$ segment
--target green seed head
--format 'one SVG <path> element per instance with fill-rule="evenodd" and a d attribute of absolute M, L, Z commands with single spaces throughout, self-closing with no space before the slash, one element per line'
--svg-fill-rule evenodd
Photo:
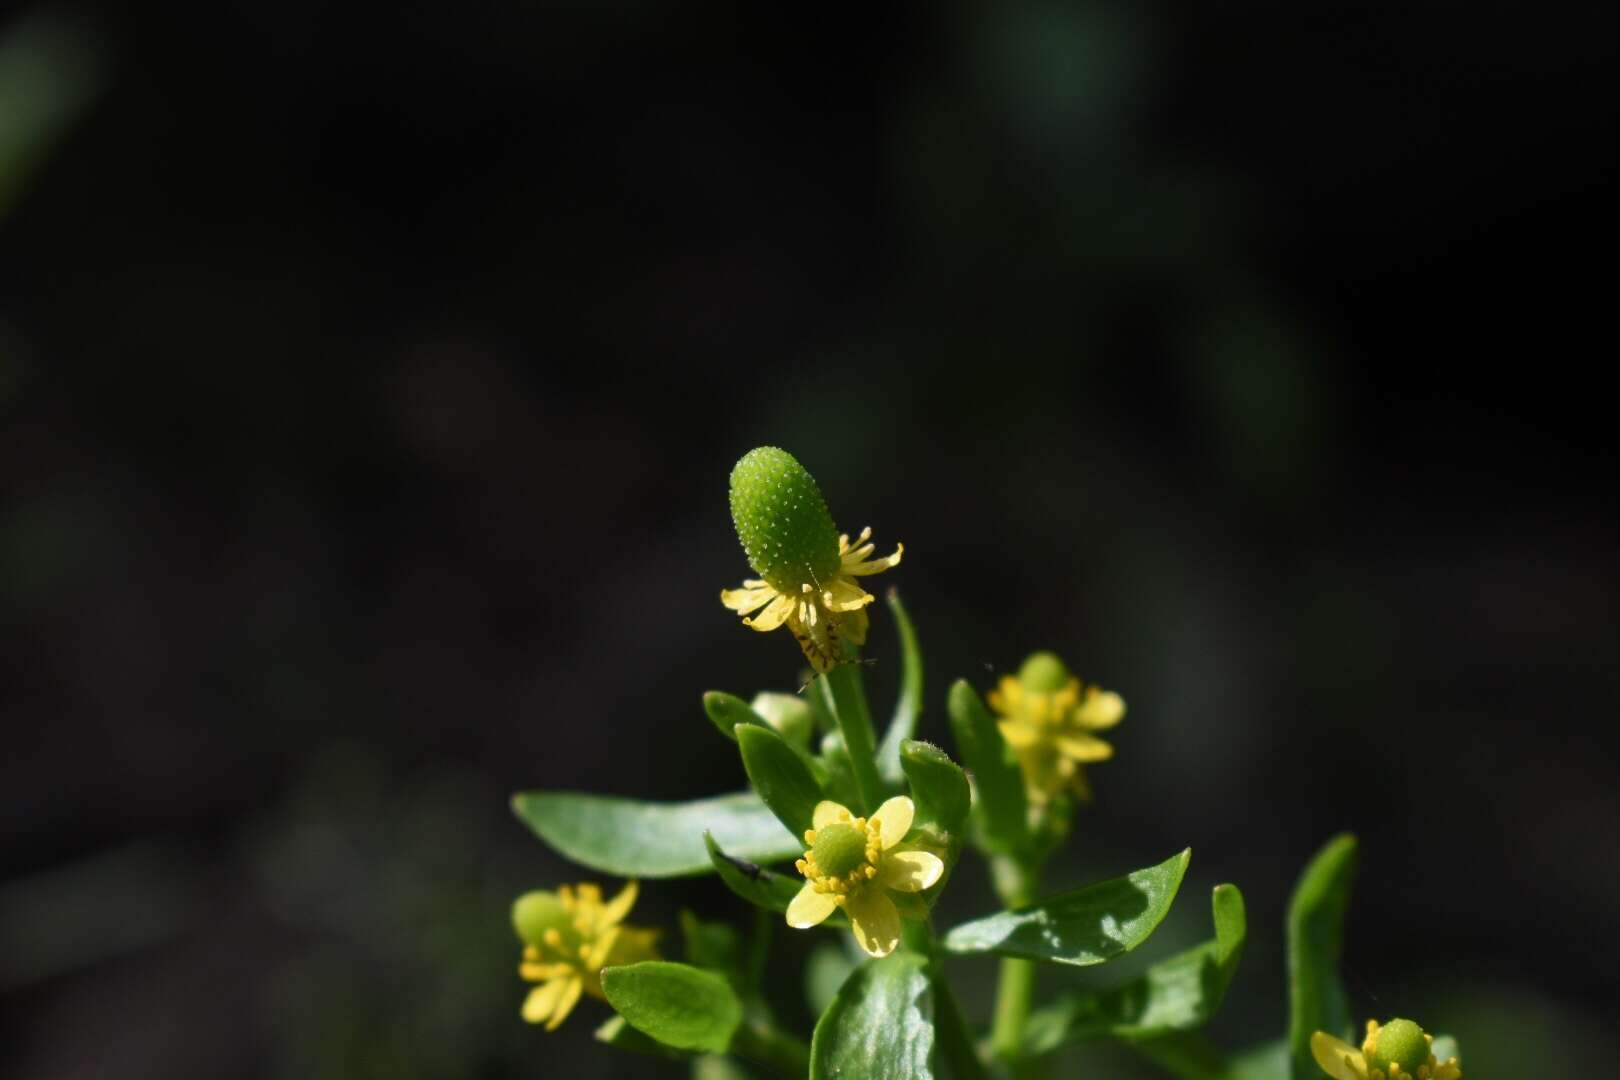
<path fill-rule="evenodd" d="M 1053 693 L 1066 686 L 1071 676 L 1063 661 L 1053 653 L 1044 651 L 1032 654 L 1024 662 L 1019 673 L 1019 680 L 1025 690 L 1036 693 Z"/>
<path fill-rule="evenodd" d="M 847 824 L 832 824 L 818 830 L 816 840 L 811 850 L 811 854 L 817 866 L 823 873 L 833 876 L 843 876 L 861 865 L 865 858 L 866 838 L 861 830 Z"/>
<path fill-rule="evenodd" d="M 1429 1045 L 1422 1028 L 1413 1021 L 1396 1018 L 1380 1027 L 1372 1052 L 1367 1058 L 1368 1070 L 1379 1070 L 1389 1076 L 1392 1065 L 1398 1065 L 1405 1074 L 1415 1076 L 1419 1067 L 1426 1063 L 1430 1054 Z"/>
<path fill-rule="evenodd" d="M 556 894 L 546 891 L 532 891 L 521 896 L 514 902 L 512 910 L 512 921 L 519 938 L 529 945 L 537 946 L 543 943 L 544 934 L 548 929 L 557 928 L 561 933 L 570 930 L 566 912 Z"/>
<path fill-rule="evenodd" d="M 738 461 L 730 477 L 730 505 L 737 533 L 753 569 L 777 591 L 796 596 L 804 584 L 819 588 L 833 580 L 840 567 L 837 530 L 815 480 L 792 455 L 777 447 L 759 447 Z"/>

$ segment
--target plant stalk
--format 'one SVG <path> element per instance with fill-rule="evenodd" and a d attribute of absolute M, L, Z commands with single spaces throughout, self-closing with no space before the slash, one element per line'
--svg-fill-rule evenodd
<path fill-rule="evenodd" d="M 851 764 L 857 789 L 864 805 L 859 812 L 870 816 L 882 801 L 884 788 L 876 767 L 874 735 L 859 663 L 851 662 L 838 665 L 823 676 L 831 707 L 840 729 Z"/>
<path fill-rule="evenodd" d="M 1036 970 L 1035 962 L 1027 959 L 1007 957 L 1001 960 L 995 1012 L 991 1036 L 991 1051 L 998 1058 L 1015 1065 L 1023 1055 L 1024 1033 L 1033 998 Z M 1022 907 L 1032 902 L 1039 887 L 1039 868 L 1006 856 L 996 856 L 993 876 L 1003 903 L 1010 909 Z"/>

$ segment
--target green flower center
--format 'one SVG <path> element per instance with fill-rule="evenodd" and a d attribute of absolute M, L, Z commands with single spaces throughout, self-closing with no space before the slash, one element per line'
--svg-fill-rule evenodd
<path fill-rule="evenodd" d="M 737 463 L 730 477 L 730 505 L 735 526 L 751 567 L 777 591 L 796 597 L 806 583 L 819 591 L 835 578 L 841 567 L 837 529 L 815 480 L 792 455 L 777 447 L 761 447 L 749 452 Z"/>
<path fill-rule="evenodd" d="M 867 838 L 863 830 L 844 824 L 832 824 L 817 830 L 816 839 L 810 853 L 817 867 L 823 874 L 833 877 L 841 877 L 848 874 L 862 864 L 865 858 Z"/>
<path fill-rule="evenodd" d="M 1051 652 L 1037 652 L 1027 658 L 1020 669 L 1018 678 L 1023 688 L 1031 693 L 1052 693 L 1062 689 L 1068 684 L 1070 674 L 1063 661 Z"/>
<path fill-rule="evenodd" d="M 1430 1054 L 1429 1045 L 1422 1028 L 1413 1021 L 1396 1018 L 1380 1027 L 1372 1051 L 1367 1057 L 1368 1068 L 1382 1071 L 1387 1075 L 1392 1072 L 1391 1066 L 1398 1065 L 1404 1073 L 1416 1076 L 1417 1069 L 1426 1063 Z"/>
<path fill-rule="evenodd" d="M 573 931 L 568 915 L 560 899 L 551 891 L 532 891 L 520 897 L 513 905 L 512 914 L 513 925 L 519 937 L 528 945 L 539 946 L 544 943 L 547 930 L 555 930 L 564 935 L 570 935 Z"/>

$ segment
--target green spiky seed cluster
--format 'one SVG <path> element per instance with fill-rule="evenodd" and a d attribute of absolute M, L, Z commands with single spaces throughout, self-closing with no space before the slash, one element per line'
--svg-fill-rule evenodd
<path fill-rule="evenodd" d="M 1070 673 L 1061 659 L 1051 652 L 1038 652 L 1029 656 L 1024 662 L 1019 673 L 1019 681 L 1025 690 L 1034 693 L 1052 693 L 1065 688 L 1070 678 Z"/>
<path fill-rule="evenodd" d="M 730 477 L 730 504 L 737 533 L 753 570 L 780 593 L 797 594 L 806 583 L 819 588 L 834 579 L 840 567 L 837 530 L 815 480 L 792 455 L 777 447 L 761 447 L 749 452 L 737 463 Z"/>
<path fill-rule="evenodd" d="M 567 913 L 556 894 L 548 891 L 534 891 L 523 895 L 514 902 L 512 913 L 513 926 L 519 936 L 526 944 L 538 946 L 543 943 L 545 933 L 548 929 L 557 928 L 560 932 L 569 929 Z"/>
<path fill-rule="evenodd" d="M 851 825 L 831 824 L 819 830 L 811 852 L 817 866 L 824 874 L 835 876 L 845 875 L 861 864 L 865 857 L 866 837 L 860 830 Z"/>
<path fill-rule="evenodd" d="M 1392 1065 L 1398 1065 L 1404 1073 L 1415 1076 L 1419 1067 L 1427 1062 L 1430 1052 L 1429 1045 L 1422 1028 L 1413 1021 L 1396 1018 L 1380 1027 L 1372 1052 L 1367 1058 L 1368 1067 L 1390 1074 Z"/>

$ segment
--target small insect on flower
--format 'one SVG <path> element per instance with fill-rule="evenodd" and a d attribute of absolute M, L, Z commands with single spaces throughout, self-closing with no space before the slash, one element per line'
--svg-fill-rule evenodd
<path fill-rule="evenodd" d="M 1001 716 L 999 731 L 1018 756 L 1032 801 L 1042 804 L 1069 792 L 1087 802 L 1092 795 L 1082 766 L 1112 758 L 1113 747 L 1094 733 L 1116 726 L 1125 716 L 1125 704 L 1118 694 L 1092 686 L 1083 689 L 1058 657 L 1046 651 L 1029 656 L 1016 676 L 1005 676 L 987 696 L 990 707 Z"/>
<path fill-rule="evenodd" d="M 938 855 L 901 844 L 911 828 L 915 812 L 913 801 L 903 795 L 887 799 L 870 819 L 855 816 L 845 807 L 833 801 L 820 801 L 813 813 L 813 827 L 803 835 L 809 848 L 795 865 L 808 880 L 786 909 L 786 922 L 799 930 L 819 925 L 840 907 L 848 915 L 860 948 L 873 957 L 888 956 L 900 941 L 900 913 L 888 892 L 916 893 L 935 885 L 944 873 L 944 864 Z"/>
<path fill-rule="evenodd" d="M 1433 1036 L 1428 1034 L 1415 1022 L 1398 1018 L 1381 1025 L 1375 1020 L 1368 1020 L 1365 1039 L 1360 1050 L 1326 1032 L 1316 1031 L 1311 1040 L 1312 1054 L 1320 1067 L 1335 1080 L 1459 1080 L 1462 1074 L 1455 1056 L 1439 1062 L 1432 1051 Z"/>
<path fill-rule="evenodd" d="M 730 500 L 734 524 L 751 566 L 761 577 L 744 581 L 741 588 L 721 591 L 722 604 L 743 616 L 743 624 L 763 633 L 787 624 L 812 667 L 820 674 L 854 658 L 854 650 L 865 643 L 869 623 L 865 607 L 876 599 L 855 580 L 900 564 L 903 544 L 887 557 L 874 559 L 869 527 L 854 540 L 838 533 L 821 493 L 813 478 L 792 455 L 776 447 L 759 447 L 740 458 L 731 475 Z"/>
<path fill-rule="evenodd" d="M 555 892 L 540 890 L 527 893 L 514 902 L 512 917 L 515 930 L 525 944 L 519 974 L 524 980 L 540 984 L 530 992 L 522 1008 L 522 1018 L 531 1023 L 545 1023 L 547 1030 L 555 1030 L 566 1018 L 584 992 L 605 1000 L 600 981 L 602 968 L 659 958 L 655 945 L 659 931 L 622 924 L 638 896 L 638 883 L 630 880 L 614 899 L 604 903 L 601 888 L 592 882 L 562 887 Z"/>

